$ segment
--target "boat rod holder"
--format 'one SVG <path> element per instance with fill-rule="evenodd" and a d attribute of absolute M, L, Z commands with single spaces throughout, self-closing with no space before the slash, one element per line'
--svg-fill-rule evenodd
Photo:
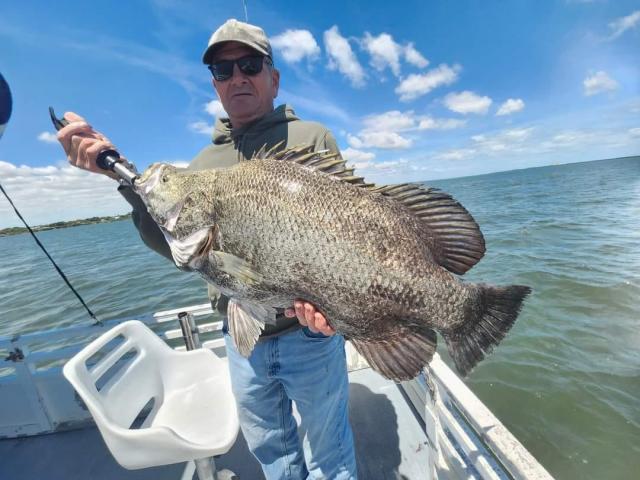
<path fill-rule="evenodd" d="M 203 347 L 202 346 L 199 336 L 199 331 L 193 315 L 187 312 L 181 312 L 178 314 L 178 318 L 186 348 L 189 351 L 196 349 Z"/>

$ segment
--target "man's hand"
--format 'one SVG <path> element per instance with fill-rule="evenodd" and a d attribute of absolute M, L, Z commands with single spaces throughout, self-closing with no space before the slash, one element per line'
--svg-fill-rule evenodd
<path fill-rule="evenodd" d="M 116 151 L 116 147 L 102 134 L 96 131 L 86 122 L 84 118 L 72 112 L 66 112 L 63 117 L 70 122 L 68 125 L 58 131 L 57 136 L 67 156 L 68 161 L 72 165 L 85 170 L 106 175 L 114 179 L 118 179 L 118 176 L 113 172 L 104 170 L 97 166 L 96 161 L 99 154 L 103 151 L 112 149 Z"/>
<path fill-rule="evenodd" d="M 293 308 L 289 308 L 285 310 L 285 316 L 289 318 L 297 317 L 301 325 L 306 326 L 314 333 L 321 333 L 328 336 L 334 335 L 336 332 L 328 323 L 323 314 L 316 310 L 315 305 L 300 299 L 295 299 Z"/>

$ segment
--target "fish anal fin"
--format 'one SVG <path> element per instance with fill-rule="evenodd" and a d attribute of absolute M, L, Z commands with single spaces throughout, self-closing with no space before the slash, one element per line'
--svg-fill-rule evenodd
<path fill-rule="evenodd" d="M 400 202 L 410 210 L 414 215 L 420 219 L 425 228 L 425 233 L 431 236 L 437 245 L 432 254 L 439 265 L 456 274 L 462 275 L 476 264 L 483 256 L 485 252 L 485 241 L 479 227 L 469 212 L 458 202 L 454 198 L 438 189 L 416 184 L 402 184 L 378 187 L 372 190 Z"/>
<path fill-rule="evenodd" d="M 352 338 L 351 342 L 359 353 L 364 356 L 371 367 L 383 376 L 397 382 L 409 380 L 417 376 L 431 360 L 436 350 L 437 338 L 435 331 L 426 327 L 404 327 L 395 329 L 384 339 L 380 340 L 356 339 Z"/>

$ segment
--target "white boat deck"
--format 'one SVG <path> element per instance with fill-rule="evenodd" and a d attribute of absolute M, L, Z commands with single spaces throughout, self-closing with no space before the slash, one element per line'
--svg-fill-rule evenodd
<path fill-rule="evenodd" d="M 400 386 L 367 369 L 350 372 L 350 412 L 356 447 L 359 477 L 366 480 L 400 479 L 404 480 L 427 479 L 429 449 L 425 447 L 427 439 L 422 421 L 406 400 Z M 180 479 L 185 464 L 130 471 L 119 466 L 108 451 L 98 431 L 90 427 L 83 429 L 29 437 L 0 440 L 0 479 L 45 480 L 159 480 Z M 236 473 L 241 480 L 258 480 L 264 478 L 258 464 L 248 451 L 241 434 L 231 452 L 216 459 L 217 469 L 227 468 Z"/>

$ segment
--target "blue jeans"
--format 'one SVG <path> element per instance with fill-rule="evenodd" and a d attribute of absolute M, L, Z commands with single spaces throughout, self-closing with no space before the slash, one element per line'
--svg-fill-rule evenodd
<path fill-rule="evenodd" d="M 308 479 L 347 480 L 356 479 L 356 465 L 352 433 L 348 418 L 348 380 L 343 337 L 338 335 L 330 337 L 313 333 L 305 327 L 258 343 L 248 359 L 238 353 L 230 336 L 224 333 L 233 390 L 237 402 L 241 428 L 250 450 L 261 464 L 266 480 L 304 480 Z M 297 425 L 292 413 L 292 400 L 296 404 L 301 420 L 302 446 L 299 439 Z"/>

